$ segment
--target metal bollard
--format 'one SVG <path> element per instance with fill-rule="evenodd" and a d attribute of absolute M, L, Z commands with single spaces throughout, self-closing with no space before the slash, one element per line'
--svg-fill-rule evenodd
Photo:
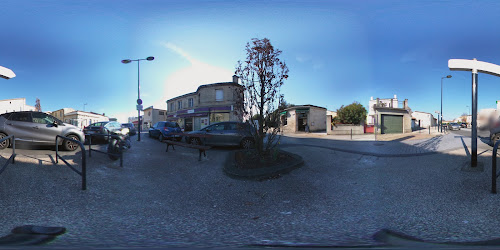
<path fill-rule="evenodd" d="M 351 128 L 351 139 L 352 141 L 353 130 Z"/>

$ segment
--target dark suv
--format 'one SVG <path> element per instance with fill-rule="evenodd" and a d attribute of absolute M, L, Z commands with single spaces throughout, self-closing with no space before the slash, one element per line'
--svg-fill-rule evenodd
<path fill-rule="evenodd" d="M 173 135 L 178 133 L 182 133 L 182 131 L 179 125 L 175 122 L 162 121 L 154 124 L 149 130 L 149 137 L 158 138 L 160 142 L 161 141 L 162 141 L 166 138 L 174 139 L 178 141 L 179 141 L 183 138 L 179 135 Z"/>
<path fill-rule="evenodd" d="M 13 112 L 0 115 L 0 139 L 12 135 L 13 135 L 16 141 L 25 142 L 36 144 L 55 145 L 55 140 L 57 135 L 64 136 L 79 141 L 83 142 L 84 138 L 84 135 L 81 129 L 73 125 L 64 123 L 58 119 L 48 114 L 42 112 L 28 111 L 23 111 L 19 112 Z M 59 140 L 60 145 L 62 144 L 65 150 L 71 151 L 75 150 L 79 147 L 78 144 L 68 140 Z M 10 145 L 10 139 L 0 143 L 0 149 L 4 149 Z"/>

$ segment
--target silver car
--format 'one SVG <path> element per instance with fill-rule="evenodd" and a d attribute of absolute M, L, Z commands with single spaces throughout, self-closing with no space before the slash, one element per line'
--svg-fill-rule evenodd
<path fill-rule="evenodd" d="M 200 130 L 196 131 L 189 132 L 185 138 L 188 143 L 196 144 L 200 144 L 202 142 L 207 145 L 224 146 L 240 146 L 244 148 L 250 148 L 254 146 L 254 140 L 250 132 L 250 125 L 244 123 L 238 122 L 219 122 L 206 127 Z M 200 137 L 196 135 L 202 135 Z"/>
<path fill-rule="evenodd" d="M 448 124 L 448 129 L 451 130 L 460 130 L 461 128 L 461 126 L 457 123 L 452 123 Z"/>
<path fill-rule="evenodd" d="M 25 142 L 36 144 L 54 145 L 55 143 L 56 135 L 64 136 L 76 140 L 83 142 L 85 137 L 81 129 L 73 125 L 64 123 L 58 119 L 52 116 L 42 112 L 26 111 L 14 112 L 2 114 L 0 116 L 0 139 L 12 135 L 14 135 L 16 141 Z M 76 150 L 79 147 L 77 143 L 72 142 L 68 140 L 59 140 L 60 145 L 63 145 L 64 149 L 70 151 Z M 0 149 L 4 149 L 10 145 L 10 139 L 0 143 Z"/>

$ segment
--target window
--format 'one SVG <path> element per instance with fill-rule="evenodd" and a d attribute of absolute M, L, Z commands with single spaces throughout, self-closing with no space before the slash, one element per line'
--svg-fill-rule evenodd
<path fill-rule="evenodd" d="M 163 111 L 159 111 L 159 115 L 164 115 L 164 112 Z"/>
<path fill-rule="evenodd" d="M 225 129 L 225 125 L 223 124 L 216 124 L 212 126 L 209 129 L 213 131 L 221 131 Z"/>
<path fill-rule="evenodd" d="M 189 98 L 188 101 L 188 105 L 189 107 L 193 107 L 193 102 L 194 102 L 193 98 Z"/>
<path fill-rule="evenodd" d="M 226 130 L 237 130 L 238 128 L 237 123 L 227 123 L 225 129 Z"/>
<path fill-rule="evenodd" d="M 214 91 L 216 91 L 216 101 L 223 101 L 223 91 L 222 89 L 218 89 Z"/>
<path fill-rule="evenodd" d="M 170 109 L 170 111 L 174 111 L 175 109 L 175 104 L 172 102 L 170 106 L 171 106 Z"/>
<path fill-rule="evenodd" d="M 10 120 L 14 121 L 31 122 L 31 114 L 29 113 L 15 113 L 11 115 Z"/>
<path fill-rule="evenodd" d="M 181 110 L 182 108 L 182 101 L 178 101 L 178 106 L 177 110 Z"/>

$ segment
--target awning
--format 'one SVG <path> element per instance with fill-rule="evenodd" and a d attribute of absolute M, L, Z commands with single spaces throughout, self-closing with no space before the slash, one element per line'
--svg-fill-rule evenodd
<path fill-rule="evenodd" d="M 282 116 L 287 114 L 287 111 L 284 111 L 279 114 Z"/>
<path fill-rule="evenodd" d="M 6 79 L 10 79 L 15 77 L 16 76 L 13 71 L 7 68 L 0 66 L 0 77 Z"/>
<path fill-rule="evenodd" d="M 309 111 L 309 109 L 296 109 L 296 113 L 308 113 Z"/>

